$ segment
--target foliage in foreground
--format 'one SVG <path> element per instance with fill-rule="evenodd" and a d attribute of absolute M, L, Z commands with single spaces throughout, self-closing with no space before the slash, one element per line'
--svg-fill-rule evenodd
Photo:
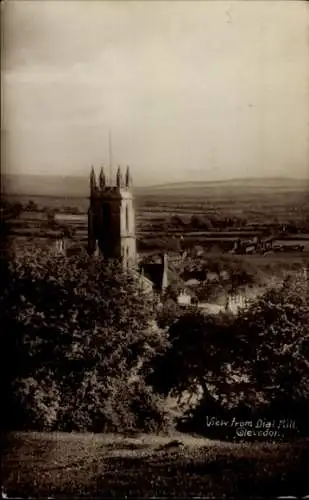
<path fill-rule="evenodd" d="M 142 371 L 144 362 L 165 348 L 166 338 L 162 332 L 151 325 L 156 312 L 153 302 L 139 290 L 133 278 L 123 273 L 118 264 L 106 264 L 100 258 L 90 259 L 86 254 L 68 258 L 58 257 L 47 251 L 43 254 L 35 251 L 10 261 L 10 280 L 2 299 L 1 307 L 4 315 L 5 328 L 2 334 L 3 350 L 12 361 L 7 374 L 10 378 L 7 390 L 8 415 L 15 415 L 15 422 L 10 421 L 10 425 L 20 428 L 108 431 L 141 428 L 151 429 L 163 427 L 165 417 L 161 400 L 144 381 Z"/>
<path fill-rule="evenodd" d="M 187 314 L 175 317 L 175 321 L 170 321 L 169 334 L 170 345 L 165 354 L 152 361 L 153 369 L 147 380 L 162 394 L 173 394 L 180 398 L 185 390 L 192 399 L 198 400 L 195 406 L 189 408 L 187 422 L 191 431 L 201 430 L 208 433 L 215 431 L 214 427 L 207 428 L 207 417 L 230 419 L 235 415 L 239 420 L 264 418 L 268 420 L 296 419 L 299 432 L 308 432 L 309 404 L 309 296 L 308 282 L 305 278 L 287 279 L 280 288 L 270 290 L 235 317 L 224 314 L 213 317 L 204 315 L 194 310 Z M 219 426 L 217 430 L 225 434 L 228 430 Z"/>
<path fill-rule="evenodd" d="M 4 400 L 11 427 L 20 428 L 99 431 L 162 430 L 171 425 L 170 414 L 167 410 L 167 395 L 181 398 L 185 390 L 197 403 L 189 407 L 186 420 L 191 425 L 190 430 L 209 432 L 205 427 L 206 416 L 251 418 L 263 415 L 269 418 L 296 418 L 304 432 L 309 414 L 309 318 L 308 283 L 305 279 L 287 280 L 278 290 L 271 290 L 236 317 L 227 315 L 205 316 L 193 308 L 186 312 L 170 306 L 157 313 L 154 301 L 140 291 L 134 278 L 122 272 L 118 264 L 107 264 L 99 258 L 91 259 L 85 254 L 68 258 L 58 257 L 47 251 L 33 251 L 10 261 L 5 292 L 0 300 L 3 317 L 2 350 L 12 362 L 5 374 L 9 377 Z M 163 329 L 153 326 L 156 318 Z"/>

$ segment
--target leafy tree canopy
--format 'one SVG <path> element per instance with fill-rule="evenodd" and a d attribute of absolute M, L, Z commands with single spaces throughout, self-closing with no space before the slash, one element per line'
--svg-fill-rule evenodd
<path fill-rule="evenodd" d="M 220 410 L 242 411 L 263 414 L 268 413 L 272 418 L 294 416 L 306 423 L 309 413 L 309 303 L 308 283 L 304 278 L 286 280 L 280 288 L 270 290 L 235 317 L 226 315 L 208 316 L 193 310 L 170 323 L 169 330 L 170 346 L 164 355 L 155 360 L 156 364 L 150 378 L 155 387 L 164 394 L 180 394 L 187 391 L 193 395 L 198 393 L 198 388 L 202 389 L 203 394 L 200 404 L 193 413 L 201 412 L 199 419 L 203 423 L 212 410 L 217 417 Z"/>
<path fill-rule="evenodd" d="M 238 352 L 238 356 L 248 374 L 252 383 L 258 391 L 262 391 L 267 402 L 276 401 L 284 402 L 289 404 L 305 402 L 309 395 L 309 358 L 308 354 L 309 336 L 309 292 L 308 281 L 304 278 L 289 279 L 286 280 L 280 288 L 270 290 L 255 303 L 237 317 L 235 328 L 238 337 L 241 341 L 241 347 Z"/>
<path fill-rule="evenodd" d="M 6 351 L 13 361 L 11 367 L 11 379 L 20 403 L 24 407 L 25 392 L 29 395 L 28 404 L 32 408 L 35 401 L 52 399 L 54 410 L 59 403 L 59 412 L 54 412 L 59 420 L 61 413 L 72 421 L 81 412 L 84 427 L 88 428 L 87 420 L 108 419 L 114 423 L 122 412 L 122 423 L 130 415 L 125 409 L 124 400 L 129 398 L 132 387 L 129 382 L 139 376 L 146 360 L 165 347 L 165 339 L 163 333 L 153 326 L 156 311 L 152 299 L 140 291 L 135 278 L 131 274 L 123 272 L 118 262 L 108 263 L 99 258 L 92 259 L 85 253 L 69 258 L 56 256 L 52 251 L 32 250 L 10 261 L 10 282 L 2 297 L 1 307 L 4 312 L 5 327 L 2 339 Z M 40 389 L 43 393 L 32 397 L 27 387 Z M 103 405 L 105 418 L 101 416 Z M 37 384 L 30 383 L 33 378 Z M 49 386 L 53 394 L 48 393 Z M 36 405 L 36 415 L 39 410 Z"/>

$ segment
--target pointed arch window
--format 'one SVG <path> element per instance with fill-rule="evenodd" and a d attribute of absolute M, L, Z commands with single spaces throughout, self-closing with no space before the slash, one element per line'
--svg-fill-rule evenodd
<path fill-rule="evenodd" d="M 126 225 L 126 232 L 129 232 L 129 209 L 127 204 L 125 208 Z"/>

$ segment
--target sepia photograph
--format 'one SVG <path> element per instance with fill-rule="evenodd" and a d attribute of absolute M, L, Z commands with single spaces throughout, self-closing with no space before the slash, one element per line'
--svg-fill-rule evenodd
<path fill-rule="evenodd" d="M 24 498 L 309 498 L 309 2 L 302 0 L 2 0 L 1 5 L 1 289 L 1 499 Z"/>

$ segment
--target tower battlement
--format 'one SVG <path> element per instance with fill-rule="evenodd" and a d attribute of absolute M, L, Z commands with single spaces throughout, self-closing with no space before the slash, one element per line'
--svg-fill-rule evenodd
<path fill-rule="evenodd" d="M 90 174 L 90 191 L 91 195 L 96 195 L 112 193 L 119 193 L 125 191 L 130 191 L 132 188 L 132 180 L 129 166 L 126 167 L 126 170 L 124 176 L 123 174 L 119 165 L 115 178 L 115 182 L 111 179 L 107 179 L 105 175 L 103 167 L 101 167 L 100 172 L 97 178 L 93 166 Z"/>

